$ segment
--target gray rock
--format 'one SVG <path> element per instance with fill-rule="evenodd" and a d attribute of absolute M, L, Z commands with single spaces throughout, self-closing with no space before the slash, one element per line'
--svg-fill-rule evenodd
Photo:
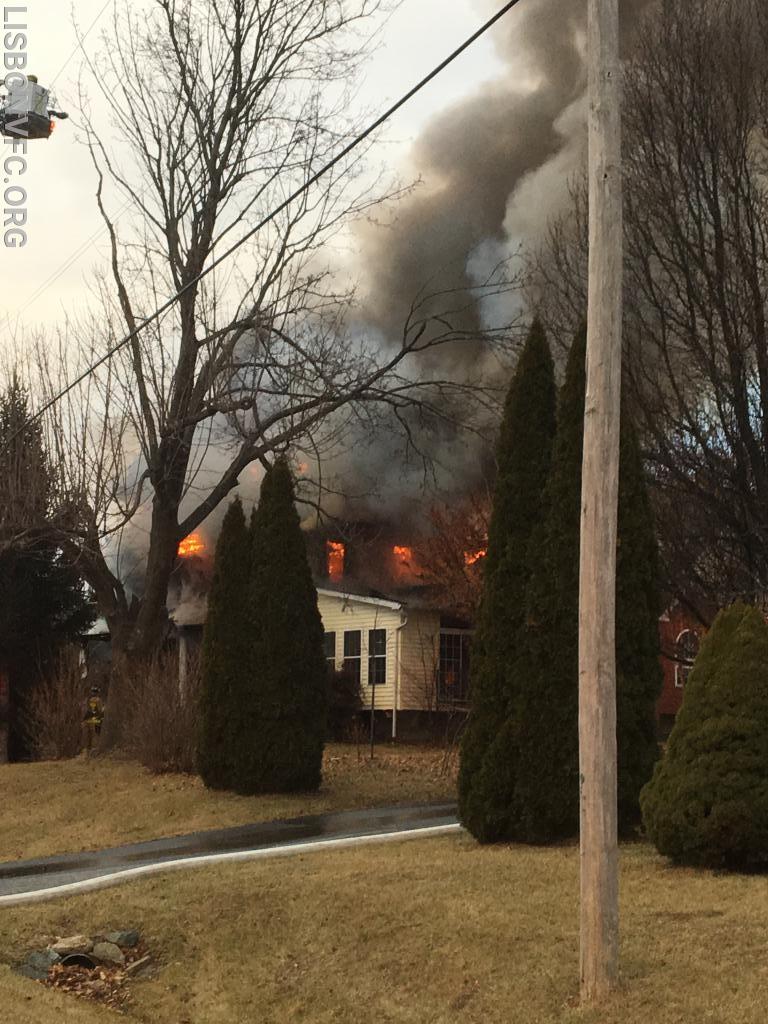
<path fill-rule="evenodd" d="M 93 941 L 89 937 L 82 935 L 74 935 L 60 939 L 50 947 L 54 951 L 61 957 L 71 954 L 80 953 L 89 953 L 93 947 Z"/>
<path fill-rule="evenodd" d="M 16 968 L 16 973 L 29 979 L 37 981 L 44 981 L 47 977 L 47 969 L 43 970 L 36 968 L 29 964 L 26 963 Z"/>
<path fill-rule="evenodd" d="M 125 961 L 124 955 L 118 946 L 114 943 L 105 941 L 96 943 L 93 948 L 92 955 L 96 960 L 106 963 L 110 963 L 122 965 Z"/>
<path fill-rule="evenodd" d="M 47 976 L 49 968 L 60 961 L 60 956 L 52 949 L 32 951 L 27 957 L 24 963 L 18 969 L 18 973 L 34 980 L 44 980 Z"/>
<path fill-rule="evenodd" d="M 133 948 L 137 946 L 139 941 L 139 933 L 135 930 L 128 930 L 124 931 L 117 931 L 108 933 L 104 937 L 107 942 L 113 943 L 122 948 Z"/>

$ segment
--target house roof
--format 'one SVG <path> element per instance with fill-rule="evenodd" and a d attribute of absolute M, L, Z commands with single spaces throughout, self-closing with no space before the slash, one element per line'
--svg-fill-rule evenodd
<path fill-rule="evenodd" d="M 334 590 L 323 588 L 317 588 L 317 593 L 322 596 L 344 600 L 349 600 L 397 610 L 402 610 L 403 604 L 383 597 L 362 595 L 345 590 Z"/>
<path fill-rule="evenodd" d="M 358 594 L 344 589 L 334 590 L 323 588 L 317 588 L 317 594 L 332 598 L 337 598 L 343 601 L 353 601 L 391 609 L 397 611 L 403 610 L 405 604 L 384 597 Z M 183 606 L 179 609 L 171 609 L 168 616 L 178 628 L 203 626 L 206 614 L 204 605 L 199 602 L 195 602 L 187 606 Z M 97 637 L 108 637 L 110 632 L 106 620 L 101 616 L 90 628 L 84 636 Z"/>

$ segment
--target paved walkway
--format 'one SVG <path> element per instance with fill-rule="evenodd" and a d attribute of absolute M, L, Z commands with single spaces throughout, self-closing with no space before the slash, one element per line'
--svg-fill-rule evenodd
<path fill-rule="evenodd" d="M 104 887 L 148 874 L 205 864 L 308 852 L 312 850 L 450 833 L 460 830 L 454 804 L 431 804 L 331 813 L 194 833 L 95 851 L 0 864 L 0 906 L 55 898 Z"/>

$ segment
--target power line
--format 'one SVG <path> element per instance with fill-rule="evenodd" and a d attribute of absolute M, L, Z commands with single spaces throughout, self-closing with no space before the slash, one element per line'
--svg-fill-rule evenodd
<path fill-rule="evenodd" d="M 47 291 L 50 286 L 62 276 L 80 257 L 89 248 L 91 243 L 107 232 L 106 227 L 101 227 L 75 249 L 65 261 L 44 280 L 27 299 L 20 308 L 13 313 L 7 313 L 0 325 L 0 330 L 11 324 L 12 320 L 19 316 Z M 78 51 L 83 48 L 83 44 L 112 1 L 108 0 L 94 18 L 77 45 L 61 66 L 51 82 L 49 89 L 52 92 L 56 82 L 62 74 Z M 117 216 L 123 213 L 131 203 L 130 198 L 120 210 Z"/>
<path fill-rule="evenodd" d="M 78 51 L 82 48 L 84 43 L 88 36 L 108 7 L 112 2 L 112 0 L 106 0 L 106 2 L 94 18 L 81 39 L 79 39 L 77 45 L 56 74 L 51 83 L 51 90 L 60 76 Z"/>
<path fill-rule="evenodd" d="M 8 444 L 87 378 L 108 361 L 148 326 L 159 319 L 182 296 L 204 278 L 313 186 L 323 176 L 360 145 L 485 34 L 522 0 L 509 0 L 502 8 L 473 33 L 457 48 L 317 171 L 313 174 L 298 188 L 199 274 L 192 279 L 162 305 L 108 350 L 94 363 L 39 408 L 17 432 L 8 440 Z"/>
<path fill-rule="evenodd" d="M 93 243 L 107 233 L 107 228 L 103 225 L 82 242 L 28 297 L 19 309 L 12 313 L 7 314 L 0 325 L 0 330 L 8 326 L 33 304 L 90 248 Z M 116 223 L 119 218 L 129 207 L 134 200 L 130 196 L 114 216 L 113 223 Z"/>

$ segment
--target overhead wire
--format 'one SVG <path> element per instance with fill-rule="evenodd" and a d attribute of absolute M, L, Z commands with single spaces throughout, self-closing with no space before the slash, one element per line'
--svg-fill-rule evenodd
<path fill-rule="evenodd" d="M 186 293 L 195 286 L 306 192 L 319 180 L 374 133 L 379 128 L 483 36 L 522 0 L 509 0 L 504 5 L 427 74 L 381 114 L 325 164 L 309 177 L 284 200 L 267 214 L 252 228 L 127 334 L 109 348 L 103 355 L 36 410 L 22 426 L 6 442 L 6 446 L 109 360 L 151 324 L 158 320 Z"/>
<path fill-rule="evenodd" d="M 8 326 L 40 298 L 90 247 L 93 242 L 107 232 L 107 228 L 102 226 L 78 246 L 28 297 L 19 308 L 12 313 L 7 313 L 0 324 L 0 330 Z M 107 0 L 93 19 L 76 46 L 61 66 L 52 80 L 49 88 L 51 93 L 56 83 L 79 50 L 83 49 L 83 44 L 106 10 L 113 0 Z M 131 204 L 130 198 L 118 212 L 117 216 L 123 213 Z"/>

